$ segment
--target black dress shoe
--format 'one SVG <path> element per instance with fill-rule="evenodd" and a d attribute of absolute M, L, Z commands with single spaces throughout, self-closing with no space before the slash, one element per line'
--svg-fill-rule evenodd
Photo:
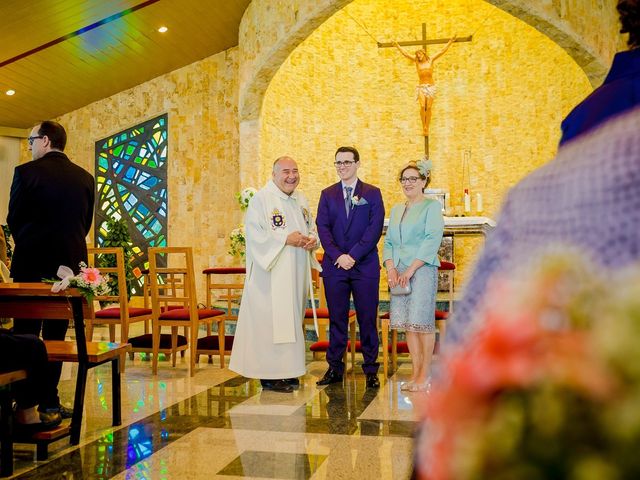
<path fill-rule="evenodd" d="M 340 383 L 343 379 L 343 375 L 330 368 L 324 375 L 322 379 L 316 382 L 316 385 L 320 386 L 327 385 L 335 383 Z"/>
<path fill-rule="evenodd" d="M 270 390 L 276 392 L 285 393 L 289 393 L 293 391 L 293 387 L 283 380 L 281 379 L 276 380 L 268 379 L 262 379 L 260 380 L 263 390 Z"/>
<path fill-rule="evenodd" d="M 297 378 L 287 378 L 289 379 L 284 379 L 284 382 L 293 387 L 299 387 L 300 385 L 300 380 Z"/>
<path fill-rule="evenodd" d="M 73 409 L 69 408 L 66 407 L 61 404 L 59 406 L 59 411 L 61 415 L 62 419 L 71 419 L 73 416 Z"/>
<path fill-rule="evenodd" d="M 369 373 L 371 374 L 366 374 L 366 388 L 371 389 L 376 389 L 380 387 L 380 383 L 377 374 L 373 373 Z"/>

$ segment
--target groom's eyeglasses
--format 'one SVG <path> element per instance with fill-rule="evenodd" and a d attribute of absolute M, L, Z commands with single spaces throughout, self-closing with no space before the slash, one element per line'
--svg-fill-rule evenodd
<path fill-rule="evenodd" d="M 336 161 L 335 160 L 334 165 L 336 168 L 345 167 L 349 167 L 356 163 L 355 161 Z"/>

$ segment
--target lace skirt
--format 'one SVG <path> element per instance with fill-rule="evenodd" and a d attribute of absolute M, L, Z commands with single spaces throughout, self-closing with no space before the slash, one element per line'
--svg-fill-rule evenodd
<path fill-rule="evenodd" d="M 402 329 L 407 331 L 423 333 L 435 333 L 435 317 L 436 297 L 438 285 L 438 270 L 436 266 L 424 265 L 415 272 L 410 281 L 412 292 L 407 295 L 391 295 L 390 310 L 390 328 L 395 329 Z M 404 272 L 408 267 L 401 262 L 397 267 L 399 273 Z"/>

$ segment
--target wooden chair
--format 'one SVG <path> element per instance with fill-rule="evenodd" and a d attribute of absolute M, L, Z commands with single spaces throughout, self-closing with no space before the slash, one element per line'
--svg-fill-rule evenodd
<path fill-rule="evenodd" d="M 152 319 L 152 374 L 157 375 L 158 359 L 158 353 L 170 351 L 173 357 L 173 367 L 176 362 L 176 352 L 180 349 L 189 349 L 189 376 L 195 375 L 196 351 L 198 328 L 201 323 L 209 324 L 214 321 L 218 323 L 218 328 L 220 332 L 224 311 L 205 308 L 200 310 L 197 303 L 192 247 L 151 247 L 148 252 L 149 256 L 149 280 L 151 289 Z M 161 341 L 161 327 L 171 327 L 170 346 Z M 178 347 L 178 327 L 186 327 L 188 331 L 184 344 Z M 182 264 L 176 267 L 159 267 L 157 263 L 157 255 L 167 255 L 167 265 L 176 264 Z M 166 284 L 169 278 L 172 286 L 168 291 L 161 286 Z M 175 263 L 170 260 L 178 256 L 181 260 Z M 220 355 L 221 365 L 225 361 Z"/>
<path fill-rule="evenodd" d="M 183 291 L 182 281 L 183 283 L 182 275 L 170 273 L 163 280 L 164 283 L 159 283 L 158 287 L 161 297 L 178 297 L 178 291 Z M 152 347 L 152 336 L 148 331 L 147 326 L 145 321 L 145 327 L 144 334 L 133 338 L 132 348 L 129 354 L 132 361 L 136 352 L 151 354 L 153 350 Z M 149 269 L 145 269 L 140 272 L 143 276 L 143 307 L 151 310 L 151 290 Z M 184 357 L 187 343 L 186 339 L 189 335 L 189 329 L 187 325 L 183 329 L 183 335 L 177 337 L 178 345 L 177 351 Z M 171 359 L 171 337 L 161 334 L 161 342 L 160 351 Z M 173 302 L 166 300 L 161 300 L 160 305 L 161 311 L 177 309 L 182 308 L 182 305 L 177 305 Z"/>
<path fill-rule="evenodd" d="M 120 324 L 120 341 L 126 341 L 129 337 L 129 324 L 136 322 L 144 322 L 144 330 L 146 334 L 148 330 L 147 325 L 151 318 L 153 311 L 149 308 L 142 308 L 130 307 L 127 292 L 124 256 L 122 247 L 112 248 L 88 248 L 90 264 L 97 265 L 99 257 L 103 255 L 114 255 L 116 262 L 116 267 L 100 267 L 101 273 L 106 274 L 117 281 L 119 295 L 96 296 L 95 301 L 106 302 L 117 304 L 97 311 L 87 321 L 87 336 L 90 342 L 93 338 L 94 324 L 105 324 L 109 326 L 110 341 L 115 342 L 115 326 Z"/>
<path fill-rule="evenodd" d="M 27 372 L 24 370 L 18 370 L 0 373 L 0 477 L 7 477 L 13 475 L 13 419 L 12 400 L 10 386 L 13 383 L 27 378 Z"/>
<path fill-rule="evenodd" d="M 196 364 L 199 360 L 199 355 L 208 355 L 211 363 L 211 356 L 218 354 L 221 359 L 221 369 L 225 366 L 224 360 L 226 351 L 230 351 L 232 347 L 234 336 L 225 334 L 226 321 L 237 321 L 238 316 L 232 312 L 235 305 L 239 305 L 243 288 L 243 283 L 226 282 L 223 280 L 231 275 L 243 275 L 247 272 L 245 267 L 212 267 L 203 270 L 206 282 L 206 304 L 207 308 L 213 308 L 216 303 L 223 303 L 225 311 L 219 323 L 218 335 L 212 335 L 210 323 L 207 327 L 207 336 L 197 339 Z"/>
<path fill-rule="evenodd" d="M 318 300 L 318 307 L 316 311 L 318 326 L 318 340 L 309 347 L 313 353 L 314 359 L 319 359 L 322 352 L 326 352 L 330 343 L 327 338 L 327 329 L 330 323 L 329 312 L 327 306 L 323 280 L 318 271 L 312 269 L 312 279 L 314 286 L 315 296 Z M 352 368 L 355 364 L 355 355 L 359 342 L 356 342 L 356 312 L 350 309 L 348 318 L 349 324 L 349 334 L 350 338 L 344 355 L 345 371 L 347 363 L 347 351 L 351 351 L 351 360 Z M 306 308 L 303 323 L 304 326 L 314 326 L 313 310 L 310 308 Z M 322 254 L 318 254 L 318 261 L 322 262 Z"/>
<path fill-rule="evenodd" d="M 399 347 L 405 353 L 409 352 L 405 341 L 398 345 L 397 338 L 397 330 L 391 330 L 391 345 L 389 345 L 390 316 L 388 311 L 380 316 L 383 357 L 383 368 L 384 378 L 388 378 L 388 373 L 389 353 L 391 353 L 392 371 L 396 371 L 397 367 L 397 356 Z M 456 267 L 454 263 L 441 260 L 441 265 L 437 270 L 447 272 L 448 297 L 447 295 L 448 310 L 435 310 L 435 323 L 438 330 L 438 341 L 437 350 L 443 340 L 446 333 L 446 321 L 449 315 L 453 312 L 454 300 L 454 287 L 453 278 Z"/>

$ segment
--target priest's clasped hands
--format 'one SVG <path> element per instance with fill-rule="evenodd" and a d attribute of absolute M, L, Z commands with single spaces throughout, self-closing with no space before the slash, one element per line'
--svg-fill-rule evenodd
<path fill-rule="evenodd" d="M 315 237 L 303 235 L 300 231 L 294 231 L 288 235 L 286 241 L 286 245 L 302 248 L 306 250 L 310 250 L 314 249 L 317 245 L 317 241 Z"/>

